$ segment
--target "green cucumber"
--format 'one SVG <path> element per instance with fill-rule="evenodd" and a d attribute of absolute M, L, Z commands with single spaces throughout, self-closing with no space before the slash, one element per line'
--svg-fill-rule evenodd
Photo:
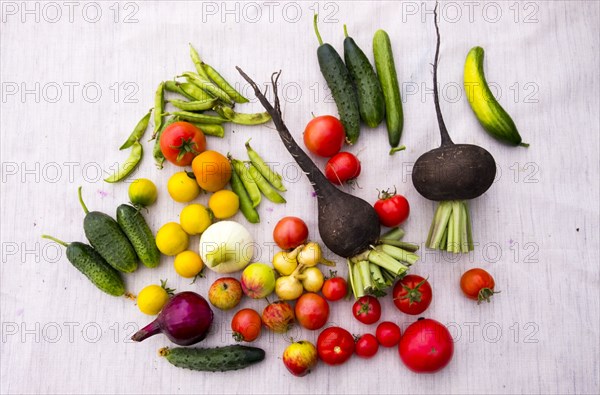
<path fill-rule="evenodd" d="M 403 127 L 403 113 L 401 97 L 390 39 L 387 33 L 382 30 L 378 30 L 375 34 L 373 40 L 373 49 L 376 69 L 383 92 L 385 101 L 386 121 L 389 143 L 391 147 L 397 147 L 400 141 Z"/>
<path fill-rule="evenodd" d="M 318 14 L 314 14 L 314 28 L 320 45 L 317 51 L 318 60 L 321 72 L 325 79 L 335 101 L 340 119 L 344 127 L 347 143 L 352 144 L 356 142 L 360 134 L 360 114 L 356 91 L 349 72 L 341 58 L 334 48 L 328 43 L 323 44 L 317 25 L 317 20 Z"/>
<path fill-rule="evenodd" d="M 163 348 L 159 350 L 159 355 L 166 358 L 168 362 L 177 367 L 199 371 L 210 371 L 210 372 L 235 370 L 242 369 L 259 362 L 263 360 L 265 356 L 265 351 L 259 348 L 239 345 L 231 345 L 227 346 L 214 348 Z"/>
<path fill-rule="evenodd" d="M 79 199 L 86 215 L 84 219 L 84 230 L 86 237 L 90 243 L 108 264 L 119 271 L 127 273 L 133 272 L 137 269 L 138 263 L 136 252 L 125 234 L 124 234 L 119 225 L 113 218 L 106 214 L 98 211 L 89 212 L 81 196 L 81 187 L 79 187 Z"/>
<path fill-rule="evenodd" d="M 153 268 L 157 267 L 160 261 L 160 253 L 156 245 L 156 242 L 153 234 L 145 220 L 141 212 L 131 205 L 123 204 L 117 208 L 116 214 L 117 222 L 131 243 L 137 255 L 141 261 L 146 267 Z"/>
<path fill-rule="evenodd" d="M 344 59 L 348 70 L 356 87 L 360 118 L 371 128 L 376 128 L 382 121 L 385 114 L 385 100 L 380 82 L 371 64 L 365 54 L 356 43 L 353 38 L 348 36 L 346 25 L 344 25 L 344 33 L 346 38 L 344 40 Z"/>
<path fill-rule="evenodd" d="M 115 296 L 121 296 L 125 294 L 125 285 L 119 273 L 113 268 L 89 245 L 79 242 L 66 243 L 51 236 L 46 235 L 42 235 L 42 237 L 56 242 L 66 247 L 66 254 L 67 258 L 72 265 L 89 279 L 97 288 L 106 293 Z"/>

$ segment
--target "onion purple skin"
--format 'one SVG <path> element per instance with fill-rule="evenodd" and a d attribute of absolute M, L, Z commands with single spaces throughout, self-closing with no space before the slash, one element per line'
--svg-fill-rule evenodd
<path fill-rule="evenodd" d="M 207 335 L 213 320 L 213 312 L 205 298 L 198 294 L 193 292 L 182 292 L 177 294 L 165 305 L 156 319 L 133 335 L 131 339 L 139 342 L 159 333 L 165 334 L 173 343 L 183 346 L 188 346 L 202 341 Z"/>

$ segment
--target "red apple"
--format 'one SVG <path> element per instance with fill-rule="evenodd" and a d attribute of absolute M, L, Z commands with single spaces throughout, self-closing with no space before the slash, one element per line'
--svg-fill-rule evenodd
<path fill-rule="evenodd" d="M 243 294 L 241 285 L 239 281 L 232 277 L 224 277 L 216 280 L 211 286 L 208 293 L 209 300 L 212 305 L 222 310 L 228 310 L 237 306 L 240 302 Z"/>
<path fill-rule="evenodd" d="M 266 327 L 277 333 L 283 333 L 287 332 L 294 322 L 295 318 L 294 311 L 289 303 L 282 301 L 276 301 L 266 306 L 262 314 L 262 320 Z"/>
<path fill-rule="evenodd" d="M 286 348 L 283 354 L 283 362 L 289 372 L 295 376 L 302 377 L 309 373 L 316 365 L 318 360 L 316 347 L 308 341 L 302 340 L 291 344 Z"/>

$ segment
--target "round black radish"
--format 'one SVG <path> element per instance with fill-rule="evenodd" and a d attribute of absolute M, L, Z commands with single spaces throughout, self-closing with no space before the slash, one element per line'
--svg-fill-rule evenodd
<path fill-rule="evenodd" d="M 380 228 L 379 219 L 373 207 L 364 200 L 341 191 L 331 184 L 310 158 L 298 145 L 293 138 L 282 119 L 277 90 L 277 83 L 280 73 L 273 73 L 272 81 L 274 96 L 274 106 L 269 102 L 255 82 L 238 67 L 237 68 L 243 78 L 253 87 L 256 96 L 266 110 L 270 114 L 281 139 L 286 148 L 308 177 L 317 196 L 318 202 L 318 210 L 319 232 L 324 244 L 334 253 L 345 258 L 349 258 L 366 250 L 377 241 L 380 234 Z"/>
<path fill-rule="evenodd" d="M 437 73 L 440 43 L 440 36 L 437 21 L 437 2 L 434 11 L 434 20 L 437 38 L 435 58 L 433 69 L 434 100 L 442 143 L 440 147 L 432 150 L 420 156 L 413 167 L 412 176 L 413 183 L 418 192 L 427 199 L 438 201 L 473 199 L 485 193 L 493 183 L 496 171 L 496 164 L 491 154 L 483 148 L 475 145 L 463 144 L 454 144 L 449 135 L 442 116 L 439 101 L 437 82 Z"/>

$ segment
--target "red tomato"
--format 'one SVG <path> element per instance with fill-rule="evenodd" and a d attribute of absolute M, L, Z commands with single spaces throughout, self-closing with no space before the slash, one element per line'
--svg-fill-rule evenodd
<path fill-rule="evenodd" d="M 194 125 L 187 122 L 175 122 L 165 128 L 160 137 L 160 145 L 161 151 L 166 159 L 170 162 L 178 166 L 187 166 L 191 164 L 195 156 L 206 150 L 206 139 L 204 133 Z"/>
<path fill-rule="evenodd" d="M 404 196 L 396 194 L 396 191 L 390 194 L 387 190 L 380 193 L 378 201 L 373 205 L 379 217 L 381 224 L 388 227 L 393 227 L 397 226 L 403 222 L 408 218 L 410 211 L 410 207 L 408 201 Z"/>
<path fill-rule="evenodd" d="M 341 277 L 331 277 L 325 281 L 322 287 L 321 291 L 323 295 L 327 300 L 332 301 L 337 301 L 345 297 L 348 291 L 347 284 L 346 280 Z"/>
<path fill-rule="evenodd" d="M 398 325 L 392 322 L 388 321 L 384 321 L 377 326 L 376 332 L 376 336 L 377 340 L 382 346 L 387 347 L 392 347 L 398 344 L 400 340 L 401 336 L 401 331 Z"/>
<path fill-rule="evenodd" d="M 461 288 L 463 292 L 467 297 L 478 301 L 478 304 L 484 301 L 490 302 L 490 298 L 497 292 L 494 292 L 495 283 L 493 278 L 489 273 L 482 269 L 478 268 L 474 268 L 469 270 L 462 275 L 460 282 Z"/>
<path fill-rule="evenodd" d="M 373 357 L 377 352 L 379 348 L 379 344 L 375 336 L 371 334 L 364 334 L 356 341 L 355 348 L 356 353 L 359 357 L 367 359 Z"/>
<path fill-rule="evenodd" d="M 328 180 L 336 185 L 340 185 L 359 176 L 361 171 L 361 164 L 357 157 L 351 153 L 347 152 L 340 152 L 331 158 L 327 163 L 325 169 L 325 174 Z"/>
<path fill-rule="evenodd" d="M 381 315 L 381 306 L 379 301 L 373 296 L 368 295 L 360 298 L 355 302 L 352 309 L 354 317 L 359 321 L 363 323 L 368 325 L 372 324 L 376 322 L 380 319 Z"/>
<path fill-rule="evenodd" d="M 317 342 L 317 351 L 320 359 L 329 365 L 337 365 L 342 364 L 348 360 L 352 355 L 355 348 L 355 344 L 353 336 L 345 329 L 338 327 L 328 327 L 319 334 Z"/>
<path fill-rule="evenodd" d="M 295 248 L 307 241 L 309 232 L 306 223 L 298 217 L 289 216 L 281 219 L 276 225 L 273 232 L 273 237 L 275 242 L 281 249 L 286 250 Z"/>
<path fill-rule="evenodd" d="M 342 123 L 336 118 L 329 115 L 314 117 L 307 125 L 304 134 L 304 143 L 310 152 L 323 157 L 330 157 L 339 152 L 343 145 L 345 138 L 345 132 Z"/>
<path fill-rule="evenodd" d="M 439 322 L 431 319 L 420 318 L 419 320 L 409 326 L 402 337 L 399 344 L 399 352 L 402 362 L 412 371 L 418 373 L 433 373 L 440 370 L 446 366 L 452 358 L 454 349 L 453 340 L 447 328 Z"/>
<path fill-rule="evenodd" d="M 296 301 L 295 312 L 296 318 L 302 327 L 312 330 L 319 329 L 324 326 L 327 321 L 329 314 L 329 307 L 327 301 L 319 295 L 314 293 L 305 293 Z"/>
<path fill-rule="evenodd" d="M 231 326 L 233 332 L 233 336 L 236 341 L 242 341 L 251 342 L 257 339 L 261 333 L 262 321 L 260 315 L 254 310 L 247 308 L 237 312 L 232 319 Z"/>
<path fill-rule="evenodd" d="M 408 275 L 396 283 L 393 290 L 393 300 L 396 307 L 401 311 L 407 314 L 416 315 L 420 314 L 428 308 L 432 299 L 432 289 L 427 279 L 417 275 Z"/>

